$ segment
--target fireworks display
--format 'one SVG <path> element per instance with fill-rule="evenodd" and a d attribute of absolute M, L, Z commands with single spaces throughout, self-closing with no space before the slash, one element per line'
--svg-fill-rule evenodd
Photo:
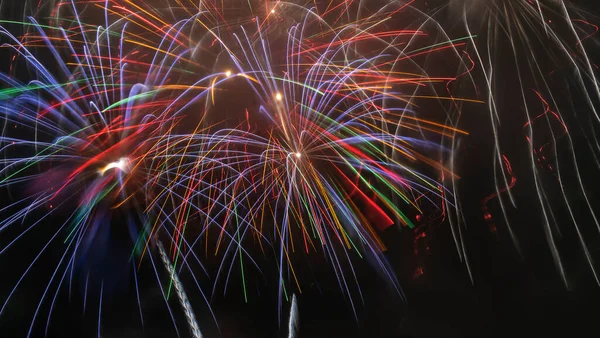
<path fill-rule="evenodd" d="M 598 283 L 594 259 L 600 228 L 595 211 L 594 180 L 598 167 L 598 66 L 594 63 L 597 26 L 582 4 L 562 0 L 332 1 L 199 1 L 56 0 L 24 2 L 17 12 L 9 2 L 1 2 L 0 28 L 4 65 L 0 74 L 0 162 L 0 260 L 3 270 L 12 254 L 25 250 L 30 254 L 9 269 L 17 276 L 0 299 L 0 319 L 9 312 L 17 294 L 34 274 L 40 289 L 24 332 L 29 338 L 49 333 L 54 308 L 64 294 L 80 293 L 83 311 L 96 314 L 96 336 L 103 336 L 103 299 L 130 283 L 140 322 L 144 326 L 142 283 L 157 285 L 178 335 L 183 334 L 176 312 L 183 310 L 191 336 L 203 336 L 196 318 L 199 309 L 209 313 L 214 295 L 237 287 L 247 302 L 255 282 L 247 277 L 271 268 L 275 269 L 280 323 L 289 307 L 289 337 L 300 333 L 297 299 L 312 278 L 301 273 L 316 259 L 331 273 L 357 319 L 363 296 L 355 262 L 364 261 L 402 297 L 397 270 L 389 262 L 386 234 L 396 227 L 412 237 L 417 262 L 430 248 L 427 240 L 435 229 L 447 227 L 466 274 L 475 282 L 466 235 L 473 209 L 494 234 L 510 239 L 517 253 L 526 257 L 529 250 L 524 214 L 541 230 L 564 286 L 571 287 L 563 251 L 571 251 L 566 238 L 573 237 L 591 275 Z M 473 172 L 464 159 L 479 150 L 483 193 L 472 194 Z M 194 302 L 187 298 L 190 288 L 202 295 Z M 427 273 L 418 262 L 414 277 Z"/>

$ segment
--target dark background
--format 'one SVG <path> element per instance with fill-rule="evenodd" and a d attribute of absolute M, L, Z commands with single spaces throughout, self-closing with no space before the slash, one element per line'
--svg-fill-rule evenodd
<path fill-rule="evenodd" d="M 303 271 L 314 281 L 303 285 L 303 293 L 297 298 L 300 317 L 300 337 L 408 337 L 431 336 L 597 336 L 597 308 L 600 292 L 574 236 L 567 230 L 561 242 L 570 287 L 564 285 L 553 263 L 537 210 L 525 203 L 532 198 L 531 182 L 521 178 L 513 191 L 520 202 L 511 224 L 519 231 L 524 254 L 518 255 L 500 221 L 497 232 L 491 232 L 480 208 L 480 201 L 493 192 L 490 131 L 488 117 L 477 112 L 478 107 L 466 107 L 464 128 L 473 132 L 466 143 L 461 165 L 463 205 L 468 228 L 465 232 L 465 242 L 473 273 L 472 282 L 464 264 L 459 259 L 448 223 L 433 225 L 426 241 L 430 253 L 414 255 L 414 232 L 391 227 L 382 236 L 389 249 L 385 255 L 396 272 L 407 300 L 402 298 L 364 262 L 356 262 L 364 303 L 355 295 L 356 320 L 350 302 L 341 294 L 335 277 L 325 266 Z M 231 282 L 226 294 L 217 291 L 211 303 L 222 337 L 286 337 L 289 302 L 284 304 L 279 322 L 276 293 L 275 270 L 268 267 L 274 264 L 265 256 L 263 274 L 248 273 L 248 303 L 244 302 L 239 282 Z M 147 260 L 138 277 L 144 315 L 144 325 L 142 329 L 130 277 L 115 283 L 121 285 L 105 295 L 102 311 L 102 337 L 172 337 L 176 335 L 150 265 Z M 0 318 L 0 337 L 23 337 L 55 263 L 61 253 L 50 248 L 19 288 Z M 53 312 L 49 337 L 95 337 L 98 317 L 97 290 L 90 292 L 86 312 L 82 313 L 82 299 L 77 284 L 70 300 L 67 291 L 60 294 Z M 25 243 L 0 258 L 0 301 L 4 299 L 37 252 L 28 251 L 29 244 Z M 204 335 L 211 338 L 219 335 L 214 320 L 196 288 L 190 287 L 187 291 Z M 510 99 L 517 93 L 509 81 L 501 91 L 505 111 L 520 111 L 520 104 Z M 181 336 L 188 334 L 180 307 L 173 296 L 170 302 Z M 21 13 L 16 6 L 4 1 L 1 16 L 18 18 Z M 581 169 L 594 174 L 595 163 L 592 157 L 580 156 Z M 589 195 L 595 202 L 598 198 L 598 183 L 589 179 Z M 43 336 L 46 312 L 42 311 L 42 318 L 33 336 Z M 13 233 L 0 233 L 0 247 L 20 230 L 15 229 Z M 590 109 L 573 97 L 573 111 Z M 29 238 L 45 239 L 49 232 L 42 228 Z M 597 256 L 600 246 L 596 237 L 588 243 Z M 185 285 L 194 285 L 191 277 L 184 272 L 181 277 Z M 599 4 L 581 2 L 592 12 L 597 12 Z M 526 167 L 529 163 L 516 157 L 515 168 Z M 557 209 L 558 223 L 568 222 L 566 216 Z M 502 137 L 511 138 L 515 129 L 506 128 Z M 423 269 L 423 275 L 414 275 L 417 268 Z M 201 281 L 201 285 L 212 286 L 211 281 Z M 582 224 L 591 222 L 582 215 Z M 577 205 L 584 201 L 574 196 Z"/>

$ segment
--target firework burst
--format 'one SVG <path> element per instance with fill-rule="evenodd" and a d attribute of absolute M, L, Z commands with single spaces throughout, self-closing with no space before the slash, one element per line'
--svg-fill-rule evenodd
<path fill-rule="evenodd" d="M 53 307 L 63 285 L 69 285 L 69 296 L 74 279 L 83 280 L 84 308 L 89 286 L 97 284 L 100 291 L 100 309 L 105 289 L 116 287 L 122 265 L 129 265 L 136 275 L 136 257 L 142 257 L 161 228 L 160 218 L 165 209 L 149 210 L 165 185 L 160 179 L 169 173 L 168 163 L 160 158 L 180 143 L 175 140 L 172 144 L 167 141 L 172 130 L 181 120 L 178 109 L 185 104 L 180 98 L 181 85 L 169 85 L 170 80 L 190 73 L 178 67 L 188 49 L 179 55 L 174 43 L 178 32 L 171 27 L 158 34 L 149 30 L 141 32 L 127 30 L 130 20 L 109 21 L 107 7 L 102 12 L 105 19 L 104 26 L 83 23 L 78 16 L 81 10 L 72 2 L 60 2 L 54 10 L 53 25 L 43 25 L 31 16 L 23 25 L 26 32 L 22 37 L 16 37 L 3 27 L 2 33 L 9 41 L 3 46 L 13 54 L 9 71 L 0 75 L 5 88 L 0 93 L 1 112 L 4 125 L 0 140 L 2 156 L 1 187 L 9 189 L 12 201 L 1 210 L 9 215 L 0 222 L 0 231 L 10 237 L 11 229 L 21 224 L 27 224 L 14 237 L 3 244 L 0 252 L 4 253 L 25 240 L 41 228 L 47 229 L 51 219 L 63 221 L 54 224 L 50 237 L 43 244 L 6 298 L 0 311 L 4 312 L 13 294 L 45 252 L 58 250 L 58 242 L 63 242 L 62 253 L 49 278 L 30 325 L 28 335 L 32 333 L 44 302 L 51 302 L 46 327 L 47 334 Z M 129 237 L 128 244 L 122 244 L 122 237 Z"/>
<path fill-rule="evenodd" d="M 221 216 L 217 251 L 224 233 L 231 240 L 227 250 L 233 258 L 240 251 L 240 269 L 244 271 L 240 248 L 245 238 L 264 249 L 262 241 L 273 248 L 278 261 L 280 305 L 289 292 L 288 281 L 301 291 L 301 284 L 292 264 L 294 252 L 321 252 L 327 257 L 343 291 L 350 297 L 358 285 L 352 265 L 353 257 L 367 256 L 377 270 L 399 290 L 395 277 L 382 255 L 386 248 L 380 237 L 381 232 L 393 224 L 412 227 L 415 215 L 422 213 L 423 204 L 441 210 L 447 207 L 443 179 L 455 175 L 443 165 L 451 154 L 438 144 L 443 140 L 468 133 L 445 124 L 447 113 L 457 102 L 477 104 L 482 102 L 448 95 L 447 84 L 455 80 L 455 76 L 433 77 L 423 70 L 423 63 L 439 57 L 463 64 L 460 40 L 431 41 L 423 25 L 414 29 L 395 29 L 386 22 L 403 8 L 400 4 L 390 5 L 356 23 L 334 28 L 328 18 L 316 8 L 304 8 L 291 3 L 278 3 L 275 9 L 276 18 L 256 16 L 250 23 L 232 27 L 217 39 L 215 59 L 223 65 L 219 77 L 211 81 L 210 98 L 206 98 L 207 117 L 223 106 L 220 102 L 233 93 L 240 93 L 240 101 L 249 103 L 237 108 L 232 129 L 222 129 L 216 135 L 226 135 L 228 142 L 217 142 L 225 147 L 218 151 L 228 155 L 219 157 L 231 173 L 223 175 L 232 179 L 213 200 L 221 200 L 218 207 L 228 213 Z M 422 118 L 417 110 L 428 102 L 448 103 L 436 112 L 429 112 L 430 118 Z M 192 176 L 204 176 L 203 171 L 190 167 L 182 177 L 189 188 Z M 226 269 L 227 281 L 236 262 L 234 258 Z M 193 141 L 192 153 L 203 144 Z"/>
<path fill-rule="evenodd" d="M 473 39 L 469 50 L 482 85 L 476 85 L 486 99 L 493 141 L 493 160 L 495 192 L 482 201 L 484 216 L 496 232 L 496 224 L 488 206 L 495 205 L 499 208 L 495 213 L 505 226 L 518 252 L 523 255 L 521 231 L 514 226 L 525 216 L 520 210 L 530 209 L 539 210 L 539 221 L 542 225 L 556 266 L 565 285 L 569 284 L 561 247 L 566 247 L 564 237 L 572 231 L 583 251 L 594 278 L 598 279 L 590 244 L 596 240 L 600 228 L 595 210 L 594 191 L 588 184 L 597 173 L 598 163 L 597 129 L 599 120 L 597 110 L 599 99 L 597 67 L 593 62 L 597 26 L 592 23 L 593 16 L 583 7 L 585 3 L 559 0 L 509 1 L 475 1 L 453 0 L 448 2 L 448 9 L 454 19 L 458 18 L 462 27 Z M 522 196 L 537 196 L 536 204 L 518 197 L 515 188 Z M 517 182 L 534 182 L 530 190 Z M 505 83 L 514 82 L 517 86 L 514 90 L 506 88 Z M 517 143 L 513 135 L 522 135 Z M 521 162 L 528 165 L 516 168 Z M 455 194 L 455 199 L 461 199 L 460 194 Z M 561 223 L 557 219 L 569 219 Z M 456 156 L 461 156 L 457 147 Z"/>

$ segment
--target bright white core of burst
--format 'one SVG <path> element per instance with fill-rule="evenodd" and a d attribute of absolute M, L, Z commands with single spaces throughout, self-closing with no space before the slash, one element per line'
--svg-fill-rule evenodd
<path fill-rule="evenodd" d="M 99 172 L 102 176 L 107 171 L 115 168 L 121 171 L 126 172 L 127 170 L 127 166 L 128 162 L 126 158 L 122 158 L 118 161 L 109 163 L 104 167 L 99 170 Z"/>
<path fill-rule="evenodd" d="M 302 154 L 300 152 L 296 152 L 295 154 L 296 158 L 301 158 Z"/>
<path fill-rule="evenodd" d="M 275 13 L 275 10 L 273 9 L 272 8 L 271 13 Z"/>
<path fill-rule="evenodd" d="M 225 74 L 227 77 L 231 76 L 232 72 L 231 74 L 231 71 L 227 70 L 225 73 Z"/>
<path fill-rule="evenodd" d="M 282 97 L 281 93 L 277 93 L 275 97 L 277 99 L 275 100 L 281 101 L 283 97 Z"/>

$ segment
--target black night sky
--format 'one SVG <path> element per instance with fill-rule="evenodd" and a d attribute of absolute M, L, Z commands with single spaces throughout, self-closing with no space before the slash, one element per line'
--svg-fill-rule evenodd
<path fill-rule="evenodd" d="M 460 126 L 471 134 L 463 139 L 458 151 L 459 187 L 464 224 L 463 241 L 471 272 L 460 259 L 450 225 L 423 217 L 415 230 L 393 226 L 379 234 L 388 249 L 384 254 L 397 277 L 405 299 L 365 260 L 356 260 L 354 267 L 363 297 L 353 290 L 354 307 L 343 293 L 334 273 L 319 254 L 300 264 L 298 270 L 303 288 L 298 300 L 300 337 L 540 336 L 597 336 L 597 319 L 600 290 L 581 247 L 568 210 L 558 207 L 552 210 L 555 225 L 565 224 L 558 241 L 569 286 L 563 281 L 553 260 L 535 195 L 536 185 L 529 175 L 530 161 L 523 133 L 523 102 L 515 69 L 529 67 L 526 63 L 516 66 L 505 35 L 498 34 L 495 44 L 496 97 L 499 111 L 516 116 L 504 119 L 499 134 L 517 181 L 512 191 L 518 207 L 510 209 L 508 217 L 519 243 L 519 251 L 514 245 L 496 199 L 487 205 L 491 221 L 482 210 L 482 200 L 495 192 L 493 159 L 494 145 L 489 113 L 480 105 L 463 105 Z M 111 219 L 113 241 L 110 250 L 93 253 L 88 257 L 100 274 L 106 268 L 119 272 L 104 283 L 101 337 L 178 337 L 172 321 L 176 321 L 179 337 L 190 337 L 182 310 L 174 296 L 168 299 L 172 314 L 168 312 L 150 260 L 145 259 L 135 281 L 129 261 L 120 259 L 130 253 L 121 225 L 126 217 L 117 213 Z M 288 301 L 278 310 L 277 287 L 278 273 L 271 254 L 263 255 L 257 249 L 255 257 L 261 272 L 249 268 L 245 277 L 248 286 L 247 303 L 239 285 L 240 275 L 234 271 L 225 294 L 223 282 L 212 292 L 213 282 L 200 273 L 193 276 L 185 269 L 180 276 L 184 285 L 195 285 L 186 289 L 204 337 L 287 337 Z M 590 137 L 595 131 L 589 125 L 590 107 L 573 77 L 573 70 L 562 66 L 564 56 L 543 40 L 527 45 L 536 56 L 548 54 L 548 59 L 538 59 L 542 72 L 556 71 L 547 82 L 565 121 L 571 128 L 572 143 L 591 208 L 599 206 L 598 166 Z M 24 337 L 55 265 L 62 255 L 62 240 L 49 245 L 17 290 L 0 316 L 0 337 Z M 97 337 L 99 283 L 91 281 L 87 297 L 83 293 L 85 278 L 75 276 L 72 284 L 64 283 L 53 308 L 48 337 Z M 43 212 L 33 211 L 25 222 L 0 231 L 0 307 L 42 246 L 56 233 L 52 225 L 60 221 L 51 217 L 5 252 L 1 250 L 25 229 L 29 220 L 39 218 Z M 580 225 L 592 258 L 600 259 L 600 237 L 582 194 L 569 192 L 568 198 Z M 417 1 L 424 12 L 433 14 L 450 35 L 463 36 L 463 27 L 459 19 L 450 13 L 445 0 Z M 0 19 L 22 21 L 23 1 L 1 0 Z M 540 178 L 549 199 L 548 206 L 560 205 L 562 194 L 552 175 Z M 590 22 L 600 25 L 600 3 L 591 1 L 572 1 L 585 10 Z M 22 189 L 0 187 L 0 207 L 6 206 L 23 193 Z M 252 103 L 246 96 L 218 103 L 228 113 Z M 43 337 L 49 305 L 46 301 L 40 311 L 42 318 L 35 326 L 32 337 Z M 600 44 L 590 39 L 587 46 L 590 63 L 600 62 Z M 558 162 L 573 152 L 568 142 L 556 142 L 555 153 Z M 540 79 L 524 72 L 526 90 L 540 87 Z M 564 185 L 577 185 L 572 166 L 564 164 L 563 175 L 570 178 Z M 9 54 L 3 47 L 0 51 L 0 70 L 7 72 Z M 207 291 L 214 317 L 195 284 Z M 472 82 L 486 83 L 482 72 L 474 70 Z M 205 264 L 210 269 L 216 269 L 219 260 L 208 257 Z M 455 84 L 457 90 L 475 92 L 469 84 Z M 1 24 L 16 35 L 19 26 L 8 23 Z M 144 324 L 140 320 L 136 292 L 140 295 Z M 0 210 L 0 220 L 10 217 L 9 212 Z M 158 266 L 162 280 L 167 280 L 166 271 Z M 482 35 L 478 41 L 484 45 L 490 42 Z M 600 103 L 592 100 L 591 105 L 600 109 Z M 537 109 L 543 109 L 539 103 L 530 103 Z"/>

